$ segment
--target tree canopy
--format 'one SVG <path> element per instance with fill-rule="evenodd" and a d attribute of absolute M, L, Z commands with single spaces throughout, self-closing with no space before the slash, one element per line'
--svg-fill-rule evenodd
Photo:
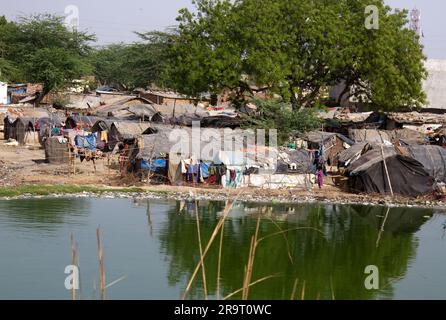
<path fill-rule="evenodd" d="M 92 50 L 90 43 L 95 40 L 94 35 L 66 28 L 61 17 L 45 14 L 23 17 L 16 22 L 8 22 L 4 17 L 0 19 L 0 66 L 4 80 L 23 82 L 38 82 L 44 84 L 44 94 L 58 88 L 62 87 L 75 79 L 91 72 L 89 65 L 86 58 Z"/>
<path fill-rule="evenodd" d="M 179 31 L 170 48 L 170 58 L 168 77 L 171 86 L 184 93 L 195 95 L 205 91 L 217 92 L 226 88 L 243 91 L 248 90 L 250 85 L 267 88 L 272 92 L 281 95 L 284 100 L 292 103 L 294 108 L 316 106 L 322 88 L 343 82 L 346 86 L 343 96 L 353 96 L 376 107 L 388 110 L 403 107 L 419 107 L 425 98 L 422 88 L 422 81 L 426 74 L 423 64 L 424 57 L 416 34 L 407 27 L 407 11 L 394 12 L 380 0 L 265 0 L 260 2 L 253 0 L 196 0 L 196 11 L 181 10 L 178 19 Z M 375 5 L 379 10 L 379 28 L 370 30 L 365 27 L 365 8 L 369 5 Z"/>
<path fill-rule="evenodd" d="M 120 43 L 98 48 L 91 47 L 95 35 L 65 28 L 61 16 L 39 15 L 23 18 L 15 23 L 0 17 L 0 80 L 39 82 L 44 83 L 46 91 L 63 87 L 73 79 L 88 74 L 94 74 L 101 84 L 110 85 L 128 90 L 153 84 L 198 98 L 203 93 L 220 93 L 224 90 L 229 90 L 242 98 L 254 88 L 281 97 L 282 102 L 291 104 L 295 110 L 319 105 L 327 88 L 339 84 L 346 85 L 339 99 L 352 97 L 376 109 L 389 110 L 410 107 L 420 107 L 425 101 L 422 82 L 426 75 L 422 50 L 417 34 L 409 29 L 406 11 L 394 11 L 380 0 L 253 0 L 194 0 L 195 10 L 181 9 L 177 18 L 178 26 L 165 32 L 138 32 L 141 41 L 131 44 Z M 367 14 L 365 8 L 370 5 L 375 5 L 379 13 L 379 29 L 368 29 L 365 25 Z"/>
<path fill-rule="evenodd" d="M 91 56 L 90 61 L 97 79 L 101 84 L 114 86 L 126 90 L 131 90 L 140 87 L 145 88 L 153 83 L 162 84 L 162 75 L 166 67 L 167 55 L 167 49 L 170 39 L 170 33 L 166 32 L 148 32 L 144 33 L 138 33 L 142 41 L 131 44 L 126 44 L 122 43 L 110 45 L 96 49 Z"/>

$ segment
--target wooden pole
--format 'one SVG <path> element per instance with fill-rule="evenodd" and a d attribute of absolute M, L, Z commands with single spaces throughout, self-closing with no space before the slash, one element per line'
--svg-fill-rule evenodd
<path fill-rule="evenodd" d="M 394 194 L 390 178 L 386 162 L 384 154 L 384 150 L 383 147 L 384 141 L 381 135 L 377 129 L 377 132 L 380 137 L 382 142 L 381 145 L 381 153 L 383 162 L 386 175 L 388 181 L 391 194 L 392 197 L 394 197 Z"/>
<path fill-rule="evenodd" d="M 69 158 L 68 161 L 68 176 L 72 175 L 71 174 L 71 161 L 72 163 L 71 154 L 71 149 L 69 144 L 67 145 L 68 147 Z"/>

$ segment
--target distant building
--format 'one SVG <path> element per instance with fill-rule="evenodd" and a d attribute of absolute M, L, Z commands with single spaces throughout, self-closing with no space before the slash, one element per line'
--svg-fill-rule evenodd
<path fill-rule="evenodd" d="M 428 102 L 424 108 L 428 109 L 445 110 L 446 112 L 446 60 L 438 60 L 430 59 L 426 61 L 425 66 L 428 72 L 428 77 L 424 82 L 423 87 L 426 93 Z"/>
<path fill-rule="evenodd" d="M 191 98 L 181 94 L 172 92 L 152 91 L 145 92 L 141 92 L 140 97 L 148 100 L 155 104 L 160 105 L 164 105 L 168 106 L 172 105 L 189 105 L 199 103 L 202 99 Z"/>
<path fill-rule="evenodd" d="M 427 96 L 427 102 L 423 109 L 426 109 L 446 111 L 446 60 L 442 60 L 428 59 L 425 63 L 425 67 L 428 72 L 428 77 L 423 83 L 423 88 Z M 337 100 L 339 96 L 346 86 L 342 83 L 332 87 L 330 91 L 330 99 Z M 351 107 L 359 104 L 357 100 L 353 97 L 347 99 L 346 94 L 340 103 L 340 107 Z"/>

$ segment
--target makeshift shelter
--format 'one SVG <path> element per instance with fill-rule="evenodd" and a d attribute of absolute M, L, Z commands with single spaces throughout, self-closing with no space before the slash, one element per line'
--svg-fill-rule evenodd
<path fill-rule="evenodd" d="M 9 116 L 6 116 L 4 119 L 4 139 L 7 140 L 11 138 L 14 139 L 14 132 L 13 134 L 14 126 L 15 119 Z"/>
<path fill-rule="evenodd" d="M 91 129 L 96 122 L 102 118 L 91 116 L 73 115 L 68 117 L 67 118 L 65 122 L 65 128 L 68 129 L 74 129 L 78 128 L 87 131 L 91 131 Z"/>
<path fill-rule="evenodd" d="M 237 117 L 226 116 L 222 115 L 224 116 L 215 116 L 203 117 L 200 122 L 201 127 L 223 128 L 229 128 L 233 129 L 240 128 L 240 126 L 242 122 L 241 118 Z"/>
<path fill-rule="evenodd" d="M 45 150 L 45 156 L 46 162 L 53 164 L 63 164 L 68 163 L 70 159 L 69 144 L 68 139 L 61 136 L 55 137 L 49 137 L 45 140 L 44 144 Z"/>
<path fill-rule="evenodd" d="M 277 164 L 276 174 L 294 174 L 311 173 L 311 157 L 309 152 L 302 149 L 296 150 L 284 150 L 279 153 L 279 158 Z"/>
<path fill-rule="evenodd" d="M 423 144 L 425 141 L 424 135 L 416 131 L 408 129 L 391 130 L 391 131 L 382 130 L 364 129 L 349 129 L 349 136 L 353 141 L 357 142 L 380 143 L 378 144 L 384 143 L 389 145 L 397 143 L 401 140 L 408 144 Z"/>
<path fill-rule="evenodd" d="M 434 178 L 438 181 L 446 182 L 446 151 L 443 147 L 432 145 L 411 145 L 406 147 L 408 150 L 411 157 L 421 163 L 427 172 Z"/>
<path fill-rule="evenodd" d="M 39 142 L 42 144 L 47 137 L 60 135 L 60 131 L 64 126 L 64 119 L 63 119 L 57 115 L 51 115 L 51 117 L 47 117 L 38 119 L 37 122 L 37 128 L 39 131 Z"/>
<path fill-rule="evenodd" d="M 137 105 L 128 107 L 128 111 L 133 114 L 135 118 L 139 119 L 143 121 L 147 121 L 161 123 L 165 120 L 161 112 L 157 111 L 152 105 L 144 104 L 140 105 Z"/>
<path fill-rule="evenodd" d="M 383 147 L 383 149 L 379 148 L 374 149 L 367 152 L 354 162 L 347 168 L 347 173 L 349 177 L 349 183 L 351 191 L 355 192 L 359 192 L 383 194 L 390 194 L 392 190 L 394 194 L 409 196 L 418 196 L 427 194 L 433 191 L 433 179 L 426 170 L 421 163 L 412 158 L 397 154 L 395 148 L 391 147 Z"/>
<path fill-rule="evenodd" d="M 313 150 L 319 150 L 323 149 L 324 157 L 328 164 L 328 165 L 335 166 L 337 165 L 337 160 L 339 152 L 340 153 L 350 146 L 354 144 L 354 142 L 341 134 L 316 131 L 314 131 L 301 135 L 301 139 L 305 141 L 308 149 Z"/>
<path fill-rule="evenodd" d="M 346 167 L 348 166 L 355 161 L 360 158 L 360 156 L 367 150 L 366 146 L 371 146 L 367 143 L 363 142 L 361 143 L 357 143 L 353 145 L 349 148 L 341 152 L 338 156 L 338 167 Z"/>
<path fill-rule="evenodd" d="M 34 119 L 21 117 L 16 119 L 12 125 L 12 130 L 10 130 L 8 134 L 8 138 L 15 139 L 20 145 L 24 145 L 28 143 L 38 142 L 38 137 L 36 137 L 34 129 Z"/>
<path fill-rule="evenodd" d="M 101 120 L 97 120 L 91 128 L 91 132 L 95 132 L 108 131 L 110 130 L 111 126 L 116 120 L 112 119 L 99 119 Z"/>
<path fill-rule="evenodd" d="M 134 140 L 143 134 L 143 132 L 150 128 L 150 124 L 146 123 L 130 122 L 122 122 L 116 121 L 111 124 L 109 133 L 108 138 L 108 143 L 112 150 L 118 142 L 128 141 L 129 140 Z"/>

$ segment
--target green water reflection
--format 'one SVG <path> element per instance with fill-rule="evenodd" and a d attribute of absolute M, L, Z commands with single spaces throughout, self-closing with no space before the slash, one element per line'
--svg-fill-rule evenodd
<path fill-rule="evenodd" d="M 290 299 L 294 293 L 294 299 L 356 299 L 429 298 L 446 299 L 446 261 L 445 216 L 431 209 L 377 207 L 353 205 L 310 204 L 290 205 L 280 204 L 274 205 L 237 203 L 232 209 L 224 227 L 220 281 L 220 290 L 217 294 L 218 235 L 205 260 L 207 287 L 210 298 L 225 297 L 242 287 L 251 239 L 260 217 L 260 238 L 266 237 L 258 246 L 255 259 L 252 282 L 268 276 L 276 276 L 250 287 L 249 299 Z M 126 274 L 126 279 L 107 291 L 107 299 L 179 299 L 199 260 L 199 252 L 194 202 L 163 200 L 97 199 L 26 199 L 0 202 L 0 298 L 41 299 L 69 299 L 72 294 L 64 289 L 65 266 L 71 262 L 70 237 L 72 233 L 79 244 L 83 297 L 98 298 L 93 289 L 93 280 L 98 278 L 96 228 L 100 225 L 103 235 L 107 280 L 112 281 Z M 199 201 L 198 208 L 203 243 L 207 243 L 224 210 L 225 202 Z M 365 278 L 364 269 L 372 264 L 379 268 L 380 290 L 367 290 L 364 285 Z M 200 271 L 187 299 L 204 299 L 201 271 Z M 270 237 L 280 230 L 290 231 Z M 242 294 L 235 294 L 232 299 L 240 299 Z"/>
<path fill-rule="evenodd" d="M 295 298 L 318 299 L 368 299 L 393 297 L 393 282 L 404 276 L 409 263 L 414 257 L 417 245 L 413 235 L 433 212 L 429 209 L 412 209 L 396 208 L 390 209 L 386 218 L 387 208 L 379 207 L 320 205 L 293 205 L 258 206 L 254 205 L 238 205 L 225 224 L 221 268 L 221 296 L 226 296 L 242 287 L 244 270 L 249 252 L 250 240 L 255 230 L 257 216 L 261 216 L 260 237 L 276 233 L 281 229 L 285 230 L 303 227 L 310 227 L 322 231 L 323 235 L 315 230 L 305 229 L 287 232 L 286 237 L 279 235 L 266 239 L 258 246 L 253 274 L 253 281 L 272 275 L 278 276 L 258 284 L 250 290 L 250 299 L 290 299 L 294 291 Z M 169 212 L 160 240 L 163 252 L 169 257 L 169 281 L 172 285 L 180 283 L 189 278 L 199 260 L 199 255 L 193 203 L 190 208 L 181 210 L 181 203 Z M 202 236 L 205 239 L 209 239 L 224 207 L 222 203 L 209 202 L 198 204 Z M 216 296 L 218 253 L 218 242 L 217 240 L 206 258 L 206 275 L 209 293 Z M 365 277 L 364 270 L 367 265 L 375 265 L 380 269 L 380 291 L 366 290 L 364 284 Z M 198 281 L 191 291 L 190 298 L 204 298 L 200 275 Z M 384 232 L 380 231 L 385 219 Z M 240 294 L 233 298 L 242 298 Z"/>

